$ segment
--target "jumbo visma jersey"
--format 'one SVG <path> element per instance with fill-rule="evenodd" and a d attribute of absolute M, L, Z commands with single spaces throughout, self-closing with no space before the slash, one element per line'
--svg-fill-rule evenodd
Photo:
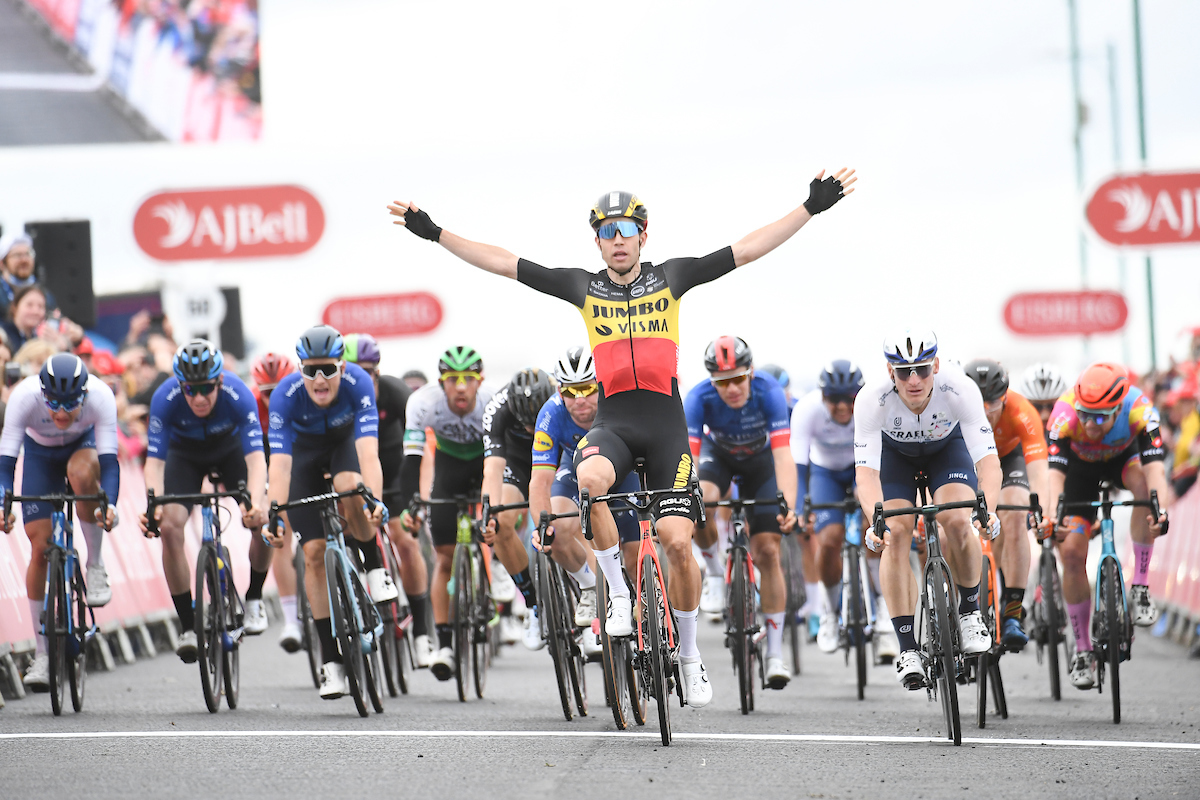
<path fill-rule="evenodd" d="M 578 269 L 549 269 L 523 259 L 518 262 L 518 280 L 535 289 L 570 302 L 579 309 L 587 327 L 598 379 L 604 396 L 637 389 L 644 389 L 668 395 L 677 394 L 679 300 L 688 289 L 722 276 L 735 268 L 732 249 L 728 247 L 704 257 L 672 259 L 659 265 L 642 262 L 639 277 L 628 285 L 614 283 L 606 270 L 594 273 Z"/>

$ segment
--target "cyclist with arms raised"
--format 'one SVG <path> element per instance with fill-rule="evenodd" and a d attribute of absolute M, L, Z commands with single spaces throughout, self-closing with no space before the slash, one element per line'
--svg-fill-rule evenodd
<path fill-rule="evenodd" d="M 784 243 L 814 216 L 835 204 L 856 180 L 850 169 L 831 177 L 813 179 L 806 204 L 728 247 L 701 258 L 674 259 L 658 265 L 640 261 L 649 222 L 645 205 L 628 192 L 606 192 L 591 210 L 590 221 L 605 270 L 594 273 L 579 269 L 548 269 L 498 247 L 474 242 L 443 230 L 411 202 L 392 204 L 388 210 L 415 235 L 441 244 L 454 255 L 483 270 L 516 280 L 577 306 L 587 324 L 600 386 L 600 399 L 593 427 L 579 444 L 576 455 L 578 483 L 593 496 L 602 495 L 633 469 L 635 458 L 644 457 L 650 489 L 687 488 L 693 469 L 677 378 L 679 301 L 687 291 L 762 257 Z M 694 638 L 701 587 L 700 571 L 691 555 L 691 537 L 698 511 L 686 496 L 660 502 L 657 532 L 669 560 L 671 606 L 675 609 L 680 641 L 679 659 L 687 703 L 698 708 L 711 701 L 711 688 Z M 601 503 L 594 511 L 597 560 L 611 593 L 605 628 L 613 635 L 628 635 L 632 632 L 630 595 L 621 572 L 618 535 L 611 512 Z"/>
<path fill-rule="evenodd" d="M 242 509 L 242 523 L 253 531 L 249 544 L 250 582 L 245 595 L 245 633 L 259 635 L 269 626 L 261 594 L 273 554 L 257 532 L 265 522 L 266 465 L 263 450 L 263 435 L 252 392 L 234 373 L 224 369 L 223 354 L 210 342 L 199 338 L 180 346 L 173 359 L 173 376 L 162 383 L 154 393 L 150 407 L 149 436 L 145 474 L 146 487 L 157 495 L 198 493 L 206 476 L 219 472 L 227 489 L 234 490 L 240 481 L 245 481 L 253 503 L 250 510 Z M 171 503 L 154 508 L 162 542 L 163 572 L 183 630 L 176 652 L 186 664 L 197 659 L 197 645 L 194 627 L 191 568 L 185 546 L 185 528 L 192 505 Z M 145 513 L 139 519 L 144 534 L 151 537 Z"/>
<path fill-rule="evenodd" d="M 936 337 L 932 331 L 907 329 L 884 340 L 884 353 L 888 362 L 889 379 L 863 390 L 864 402 L 856 404 L 854 444 L 858 497 L 868 517 L 880 501 L 885 509 L 909 507 L 916 501 L 916 473 L 925 472 L 934 504 L 974 500 L 978 486 L 983 489 L 989 508 L 994 508 L 1001 490 L 1000 464 L 978 387 L 957 368 L 939 369 Z M 923 686 L 923 669 L 913 628 L 918 589 L 909 561 L 913 516 L 890 517 L 882 543 L 869 528 L 866 542 L 874 549 L 884 546 L 880 569 L 882 589 L 899 642 L 900 654 L 896 662 L 898 679 L 910 691 Z M 944 533 L 944 553 L 958 588 L 962 653 L 969 655 L 983 653 L 992 643 L 978 606 L 982 557 L 980 544 L 971 528 L 971 509 L 950 509 L 937 516 Z M 1000 526 L 994 513 L 989 512 L 987 535 L 995 536 Z"/>
<path fill-rule="evenodd" d="M 13 494 L 18 453 L 24 447 L 22 491 L 26 495 L 56 494 L 69 490 L 78 495 L 96 494 L 102 487 L 109 499 L 108 518 L 100 520 L 96 503 L 79 503 L 77 523 L 87 542 L 86 599 L 92 608 L 108 604 L 112 594 L 101 558 L 103 531 L 113 528 L 119 485 L 119 476 L 116 402 L 113 393 L 98 377 L 89 374 L 81 359 L 71 354 L 56 354 L 46 361 L 38 376 L 29 376 L 15 386 L 8 400 L 0 446 L 0 493 Z M 36 655 L 24 678 L 24 685 L 36 692 L 49 692 L 49 662 L 46 638 L 39 632 L 49 565 L 45 554 L 52 535 L 51 516 L 54 508 L 48 503 L 27 503 L 22 506 L 24 528 L 32 546 L 26 574 L 26 590 L 35 631 Z M 6 534 L 11 531 L 15 521 L 13 516 L 0 521 Z"/>
<path fill-rule="evenodd" d="M 1060 494 L 1070 503 L 1097 500 L 1099 483 L 1103 480 L 1130 491 L 1137 500 L 1147 500 L 1154 489 L 1164 505 L 1168 496 L 1158 412 L 1145 394 L 1131 383 L 1127 371 L 1119 365 L 1103 362 L 1091 365 L 1079 377 L 1073 389 L 1058 401 L 1051 420 L 1046 525 L 1054 525 Z M 1086 558 L 1096 516 L 1096 509 L 1076 510 L 1058 522 L 1059 550 L 1063 565 L 1062 592 L 1076 641 L 1076 653 L 1070 669 L 1071 683 L 1081 690 L 1095 686 L 1096 664 L 1092 647 L 1090 624 L 1092 605 Z M 1157 621 L 1158 611 L 1148 592 L 1148 571 L 1155 539 L 1160 533 L 1167 514 L 1155 521 L 1147 511 L 1135 509 L 1129 521 L 1135 563 L 1129 593 L 1134 625 L 1146 627 Z"/>
<path fill-rule="evenodd" d="M 737 478 L 740 497 L 761 502 L 750 510 L 750 545 L 752 562 L 761 571 L 760 602 L 766 622 L 765 678 L 768 688 L 783 689 L 791 679 L 782 657 L 782 637 L 787 597 L 780 556 L 781 530 L 790 532 L 795 516 L 779 517 L 775 501 L 778 490 L 788 499 L 796 496 L 796 472 L 790 454 L 790 428 L 786 395 L 773 376 L 755 374 L 751 349 L 743 339 L 723 335 L 709 344 L 705 353 L 705 367 L 711 378 L 693 387 L 684 402 L 691 453 L 697 459 L 700 484 L 706 503 L 729 496 L 732 481 Z M 723 599 L 725 568 L 716 552 L 718 540 L 715 514 L 709 514 L 705 526 L 695 528 L 695 539 L 706 562 L 705 591 L 717 591 Z"/>
<path fill-rule="evenodd" d="M 300 373 L 285 376 L 271 395 L 269 429 L 271 453 L 269 492 L 271 501 L 283 503 L 327 492 L 330 474 L 335 492 L 352 491 L 362 482 L 377 500 L 382 497 L 383 481 L 378 452 L 378 417 L 373 386 L 369 376 L 357 365 L 344 363 L 344 338 L 330 325 L 316 325 L 302 332 L 295 348 L 301 363 Z M 286 512 L 291 529 L 298 532 L 305 559 L 305 586 L 319 640 L 322 661 L 320 697 L 334 700 L 346 694 L 345 668 L 332 630 L 325 563 L 326 537 L 318 508 L 310 506 Z M 374 603 L 395 600 L 398 595 L 374 537 L 377 526 L 387 522 L 387 508 L 381 501 L 369 512 L 365 503 L 353 498 L 340 504 L 346 523 L 346 546 L 356 548 L 366 571 L 368 591 Z M 280 547 L 288 533 L 282 528 L 272 539 L 273 546 Z"/>

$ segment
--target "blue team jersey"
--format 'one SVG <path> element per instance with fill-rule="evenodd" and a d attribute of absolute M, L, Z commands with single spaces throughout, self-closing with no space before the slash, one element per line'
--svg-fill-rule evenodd
<path fill-rule="evenodd" d="M 379 423 L 374 387 L 370 376 L 356 364 L 346 362 L 336 398 L 327 408 L 320 408 L 312 400 L 305 388 L 303 375 L 299 372 L 291 374 L 281 380 L 271 395 L 269 409 L 268 441 L 272 453 L 291 454 L 296 435 L 321 437 L 353 435 L 355 439 L 367 437 L 377 438 Z"/>
<path fill-rule="evenodd" d="M 739 409 L 730 408 L 721 398 L 711 381 L 703 381 L 691 389 L 684 402 L 690 444 L 694 455 L 699 455 L 702 439 L 707 437 L 719 450 L 736 459 L 745 459 L 760 453 L 768 448 L 787 447 L 790 441 L 790 422 L 785 392 L 774 378 L 765 374 L 757 374 L 752 378 L 749 401 Z"/>
<path fill-rule="evenodd" d="M 222 384 L 217 393 L 217 399 L 210 413 L 201 419 L 192 412 L 177 378 L 171 377 L 156 389 L 151 402 L 148 430 L 148 456 L 164 460 L 172 444 L 204 444 L 228 437 L 240 435 L 244 455 L 263 450 L 262 430 L 258 415 L 256 399 L 243 381 L 230 371 L 224 371 Z"/>
<path fill-rule="evenodd" d="M 543 406 L 539 412 L 535 427 L 532 464 L 533 468 L 544 467 L 557 468 L 564 453 L 568 462 L 573 459 L 577 443 L 588 431 L 578 425 L 571 416 L 559 394 L 555 393 Z"/>

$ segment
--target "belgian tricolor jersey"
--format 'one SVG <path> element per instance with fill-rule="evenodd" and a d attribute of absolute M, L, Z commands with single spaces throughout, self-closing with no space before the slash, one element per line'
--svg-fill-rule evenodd
<path fill-rule="evenodd" d="M 638 279 L 627 285 L 616 284 L 605 270 L 594 273 L 579 269 L 549 269 L 524 259 L 518 262 L 518 280 L 537 290 L 565 300 L 579 308 L 587 328 L 598 377 L 604 396 L 636 389 L 645 389 L 668 395 L 677 394 L 679 300 L 689 289 L 722 276 L 735 268 L 732 249 L 728 247 L 703 257 L 672 259 L 658 265 L 643 261 Z"/>

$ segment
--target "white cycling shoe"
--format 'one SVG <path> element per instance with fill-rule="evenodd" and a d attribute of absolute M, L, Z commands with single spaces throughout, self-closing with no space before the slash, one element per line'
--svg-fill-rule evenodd
<path fill-rule="evenodd" d="M 692 708 L 701 708 L 707 705 L 712 699 L 712 687 L 710 683 L 702 660 L 698 658 L 691 661 L 680 659 L 680 671 L 684 685 L 685 703 Z"/>
<path fill-rule="evenodd" d="M 629 595 L 610 595 L 608 599 L 608 607 L 605 624 L 605 630 L 610 637 L 630 636 L 632 632 L 632 624 L 631 599 Z"/>
<path fill-rule="evenodd" d="M 719 615 L 723 614 L 725 598 L 725 585 L 723 576 L 705 575 L 700 603 L 700 610 L 705 613 Z"/>
<path fill-rule="evenodd" d="M 1076 653 L 1069 670 L 1069 678 L 1072 685 L 1081 690 L 1087 690 L 1095 687 L 1097 670 L 1094 652 L 1081 650 Z"/>
<path fill-rule="evenodd" d="M 452 648 L 446 647 L 438 650 L 431 658 L 429 663 L 431 671 L 439 681 L 446 681 L 453 677 L 454 670 L 453 663 L 454 654 Z"/>
<path fill-rule="evenodd" d="M 399 594 L 388 570 L 382 567 L 367 572 L 367 584 L 369 595 L 374 603 L 389 602 L 398 598 Z"/>
<path fill-rule="evenodd" d="M 531 651 L 537 651 L 542 649 L 546 646 L 546 642 L 542 634 L 541 625 L 538 612 L 538 607 L 529 608 L 524 621 L 523 640 L 524 646 Z"/>
<path fill-rule="evenodd" d="M 423 634 L 414 637 L 413 644 L 413 658 L 417 668 L 427 668 L 431 665 L 432 651 L 431 641 L 429 635 Z"/>
<path fill-rule="evenodd" d="M 899 654 L 899 647 L 897 638 L 895 633 L 891 631 L 881 631 L 877 630 L 875 634 L 878 645 L 877 654 L 881 662 L 886 663 L 892 663 Z"/>
<path fill-rule="evenodd" d="M 817 635 L 817 646 L 823 653 L 835 653 L 839 647 L 839 620 L 837 615 L 832 613 L 824 613 L 820 619 L 820 625 Z"/>
<path fill-rule="evenodd" d="M 1148 586 L 1132 584 L 1129 591 L 1129 603 L 1133 610 L 1133 623 L 1139 627 L 1152 627 L 1159 617 L 1159 609 L 1150 595 Z"/>
<path fill-rule="evenodd" d="M 259 635 L 268 629 L 269 623 L 264 603 L 260 598 L 256 600 L 246 600 L 245 605 L 245 611 L 243 619 L 243 630 L 248 635 Z"/>
<path fill-rule="evenodd" d="M 48 654 L 42 653 L 35 656 L 23 679 L 24 686 L 34 692 L 39 693 L 49 692 L 49 659 Z"/>
<path fill-rule="evenodd" d="M 516 595 L 516 588 L 515 583 L 504 566 L 496 559 L 492 560 L 492 580 L 490 590 L 492 599 L 498 603 L 514 602 Z"/>
<path fill-rule="evenodd" d="M 597 661 L 601 659 L 603 649 L 598 634 L 593 632 L 590 626 L 581 633 L 581 642 L 583 655 L 587 661 Z"/>
<path fill-rule="evenodd" d="M 900 653 L 895 662 L 898 681 L 908 690 L 913 691 L 920 689 L 924 684 L 925 677 L 920 657 L 917 651 L 909 650 Z"/>
<path fill-rule="evenodd" d="M 295 620 L 287 620 L 284 625 L 283 630 L 279 639 L 279 646 L 289 653 L 294 653 L 299 651 L 302 647 L 303 643 L 302 632 L 298 624 Z"/>
<path fill-rule="evenodd" d="M 194 630 L 186 630 L 179 637 L 176 649 L 176 653 L 184 663 L 196 663 L 198 656 L 198 647 L 197 638 Z"/>
<path fill-rule="evenodd" d="M 597 598 L 595 586 L 585 589 L 581 589 L 579 598 L 576 603 L 574 618 L 577 627 L 590 628 L 592 620 L 597 617 Z"/>
<path fill-rule="evenodd" d="M 765 680 L 767 688 L 772 689 L 781 690 L 789 683 L 791 675 L 781 656 L 767 656 L 765 666 Z"/>
<path fill-rule="evenodd" d="M 321 672 L 321 684 L 319 690 L 319 694 L 322 699 L 331 700 L 338 699 L 346 694 L 346 682 L 343 663 L 329 662 L 322 665 Z"/>
<path fill-rule="evenodd" d="M 87 567 L 86 573 L 86 582 L 87 590 L 86 601 L 88 606 L 94 608 L 103 607 L 111 601 L 112 591 L 105 568 L 101 563 Z"/>
<path fill-rule="evenodd" d="M 977 655 L 988 651 L 992 645 L 992 639 L 983 620 L 981 612 L 977 610 L 959 616 L 962 653 L 966 655 Z"/>

